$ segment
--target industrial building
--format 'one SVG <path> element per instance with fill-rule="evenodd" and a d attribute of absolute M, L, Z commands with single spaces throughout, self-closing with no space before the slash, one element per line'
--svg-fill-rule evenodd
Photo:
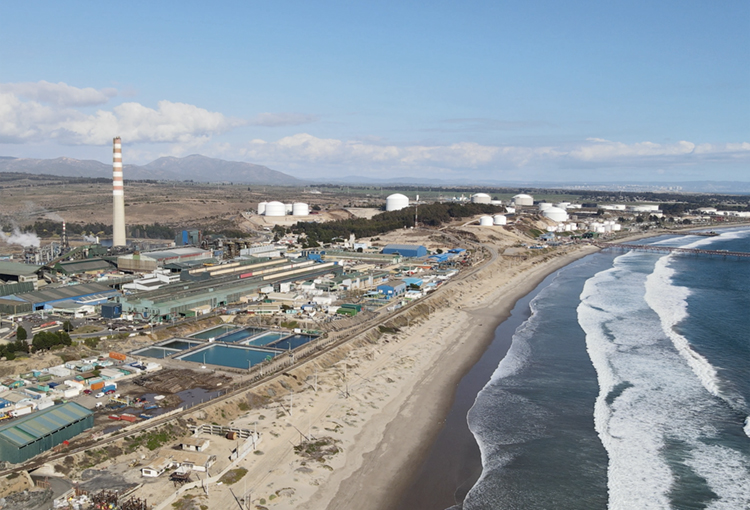
<path fill-rule="evenodd" d="M 422 257 L 428 254 L 426 247 L 421 245 L 390 244 L 383 247 L 382 254 L 392 254 L 397 253 L 404 257 Z"/>
<path fill-rule="evenodd" d="M 83 305 L 97 305 L 105 302 L 113 296 L 118 294 L 117 290 L 113 289 L 106 285 L 97 283 L 87 283 L 85 284 L 73 285 L 51 288 L 45 288 L 41 290 L 17 294 L 11 299 L 30 304 L 32 310 L 38 310 L 51 309 L 63 302 L 71 302 Z"/>
<path fill-rule="evenodd" d="M 151 272 L 167 264 L 197 261 L 204 261 L 212 258 L 212 252 L 192 247 L 182 247 L 172 249 L 141 253 L 136 253 L 124 255 L 117 258 L 117 265 L 119 269 L 123 271 L 142 272 Z"/>
<path fill-rule="evenodd" d="M 190 316 L 206 312 L 218 307 L 240 302 L 250 296 L 257 295 L 261 288 L 275 285 L 285 282 L 313 279 L 328 274 L 341 274 L 342 267 L 333 262 L 318 263 L 306 260 L 290 261 L 283 259 L 276 259 L 251 263 L 234 263 L 211 267 L 193 269 L 183 274 L 181 282 L 165 286 L 157 290 L 142 292 L 132 295 L 119 297 L 118 302 L 122 303 L 122 313 L 129 314 L 134 313 L 146 318 L 170 319 L 180 316 Z"/>
<path fill-rule="evenodd" d="M 69 402 L 64 404 L 53 406 L 24 417 L 18 418 L 0 427 L 0 459 L 16 464 L 23 462 L 64 442 L 93 427 L 94 423 L 94 416 L 92 412 L 84 407 L 74 402 Z"/>
<path fill-rule="evenodd" d="M 383 293 L 387 299 L 390 299 L 406 292 L 407 285 L 404 281 L 400 280 L 392 280 L 387 283 L 383 284 L 377 286 L 377 291 Z"/>
<path fill-rule="evenodd" d="M 42 266 L 8 261 L 0 261 L 0 281 L 5 282 L 17 282 L 21 283 L 28 282 L 33 284 L 35 289 L 36 288 Z"/>

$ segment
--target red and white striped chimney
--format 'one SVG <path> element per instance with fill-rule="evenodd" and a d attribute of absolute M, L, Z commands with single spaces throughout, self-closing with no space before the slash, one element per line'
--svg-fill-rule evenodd
<path fill-rule="evenodd" d="M 113 138 L 113 247 L 126 245 L 125 222 L 124 199 L 121 144 L 120 137 Z"/>

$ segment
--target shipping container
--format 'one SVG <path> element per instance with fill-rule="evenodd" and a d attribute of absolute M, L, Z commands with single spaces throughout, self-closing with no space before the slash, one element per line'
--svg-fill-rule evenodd
<path fill-rule="evenodd" d="M 341 308 L 345 308 L 354 309 L 358 312 L 361 312 L 362 308 L 362 305 L 358 304 L 343 304 L 342 303 Z"/>
<path fill-rule="evenodd" d="M 104 381 L 100 381 L 90 385 L 90 388 L 92 391 L 101 390 L 105 385 Z"/>
<path fill-rule="evenodd" d="M 125 361 L 126 359 L 126 355 L 118 352 L 112 351 L 109 353 L 109 357 L 113 359 L 121 361 Z"/>
<path fill-rule="evenodd" d="M 137 421 L 138 418 L 134 415 L 130 414 L 124 414 L 120 415 L 120 420 L 128 421 L 129 422 L 133 422 Z"/>
<path fill-rule="evenodd" d="M 112 384 L 108 384 L 103 387 L 101 391 L 105 393 L 109 392 L 110 391 L 114 392 L 116 389 L 116 385 Z"/>

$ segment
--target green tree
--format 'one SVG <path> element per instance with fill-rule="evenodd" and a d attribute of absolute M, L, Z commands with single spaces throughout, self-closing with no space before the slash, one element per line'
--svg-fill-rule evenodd
<path fill-rule="evenodd" d="M 67 320 L 63 322 L 62 327 L 64 332 L 70 333 L 74 328 L 72 324 L 69 320 Z"/>
<path fill-rule="evenodd" d="M 21 326 L 17 327 L 16 338 L 19 340 L 25 340 L 28 338 L 28 334 L 26 330 L 26 329 Z"/>

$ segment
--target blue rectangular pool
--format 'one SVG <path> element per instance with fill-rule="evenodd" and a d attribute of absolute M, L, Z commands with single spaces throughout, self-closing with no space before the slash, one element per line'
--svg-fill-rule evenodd
<path fill-rule="evenodd" d="M 193 341 L 185 340 L 172 340 L 174 341 L 167 342 L 154 347 L 164 347 L 172 349 L 182 350 L 186 350 L 188 349 L 204 343 L 204 342 Z"/>
<path fill-rule="evenodd" d="M 315 336 L 299 334 L 297 334 L 284 339 L 283 339 L 278 342 L 268 346 L 275 349 L 288 350 L 292 350 L 313 340 L 318 337 Z"/>
<path fill-rule="evenodd" d="M 178 356 L 177 359 L 194 362 L 244 369 L 259 364 L 268 358 L 272 358 L 279 353 L 242 346 L 236 346 L 220 344 L 212 344 L 205 348 L 186 355 Z"/>
<path fill-rule="evenodd" d="M 173 354 L 181 352 L 182 351 L 178 349 L 174 349 L 163 347 L 159 347 L 154 346 L 150 347 L 131 352 L 131 355 L 136 355 L 148 357 L 161 359 L 169 356 Z"/>
<path fill-rule="evenodd" d="M 249 340 L 241 342 L 244 345 L 265 346 L 288 336 L 289 336 L 289 333 L 283 332 L 267 331 L 267 332 L 249 339 Z"/>
<path fill-rule="evenodd" d="M 215 339 L 220 336 L 237 329 L 238 326 L 226 324 L 228 325 L 223 325 L 191 335 L 190 334 L 190 338 L 196 338 L 206 340 L 213 338 Z"/>

